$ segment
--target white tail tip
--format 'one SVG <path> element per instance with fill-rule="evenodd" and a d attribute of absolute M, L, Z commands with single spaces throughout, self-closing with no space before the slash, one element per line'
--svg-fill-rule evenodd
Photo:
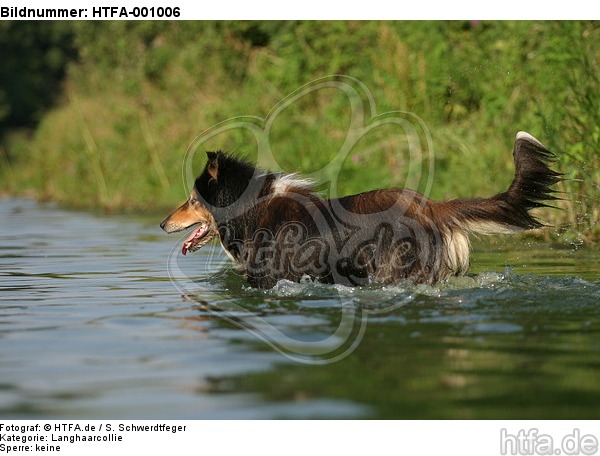
<path fill-rule="evenodd" d="M 542 143 L 537 139 L 527 132 L 523 131 L 519 131 L 516 135 L 516 140 L 524 140 L 538 145 L 542 147 L 544 147 Z"/>

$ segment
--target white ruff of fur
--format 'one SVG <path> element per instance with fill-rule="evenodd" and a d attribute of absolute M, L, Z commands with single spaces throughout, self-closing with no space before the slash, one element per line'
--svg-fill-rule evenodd
<path fill-rule="evenodd" d="M 299 175 L 295 173 L 291 174 L 281 174 L 273 181 L 271 189 L 271 194 L 283 194 L 287 193 L 296 189 L 312 191 L 314 183 L 311 179 L 299 177 Z"/>

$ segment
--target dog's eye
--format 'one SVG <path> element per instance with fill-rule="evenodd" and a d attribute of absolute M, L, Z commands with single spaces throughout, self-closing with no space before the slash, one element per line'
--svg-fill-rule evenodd
<path fill-rule="evenodd" d="M 198 202 L 196 198 L 195 197 L 191 197 L 189 201 L 191 203 L 189 204 L 194 204 Z"/>

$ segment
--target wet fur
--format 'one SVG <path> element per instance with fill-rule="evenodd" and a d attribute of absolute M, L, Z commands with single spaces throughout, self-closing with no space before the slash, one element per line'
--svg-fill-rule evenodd
<path fill-rule="evenodd" d="M 212 223 L 211 236 L 218 236 L 224 249 L 238 263 L 253 287 L 270 288 L 282 279 L 298 282 L 305 278 L 325 283 L 337 283 L 346 285 L 393 284 L 404 280 L 431 284 L 455 275 L 466 274 L 469 266 L 469 234 L 506 234 L 543 226 L 529 211 L 553 199 L 551 186 L 562 178 L 547 165 L 554 157 L 540 142 L 527 133 L 522 132 L 517 135 L 514 149 L 515 177 L 508 190 L 491 197 L 434 201 L 412 190 L 395 188 L 371 191 L 337 199 L 324 199 L 312 190 L 310 182 L 294 175 L 265 172 L 244 161 L 221 152 L 209 152 L 207 165 L 196 181 L 190 199 L 166 218 L 160 225 L 168 232 L 179 231 L 200 222 Z"/>

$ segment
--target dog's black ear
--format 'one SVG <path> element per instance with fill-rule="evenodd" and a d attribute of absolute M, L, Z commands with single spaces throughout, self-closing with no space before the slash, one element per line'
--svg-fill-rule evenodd
<path fill-rule="evenodd" d="M 217 180 L 218 178 L 218 153 L 216 152 L 207 152 L 208 161 L 207 166 L 206 168 L 208 172 L 212 179 Z"/>

